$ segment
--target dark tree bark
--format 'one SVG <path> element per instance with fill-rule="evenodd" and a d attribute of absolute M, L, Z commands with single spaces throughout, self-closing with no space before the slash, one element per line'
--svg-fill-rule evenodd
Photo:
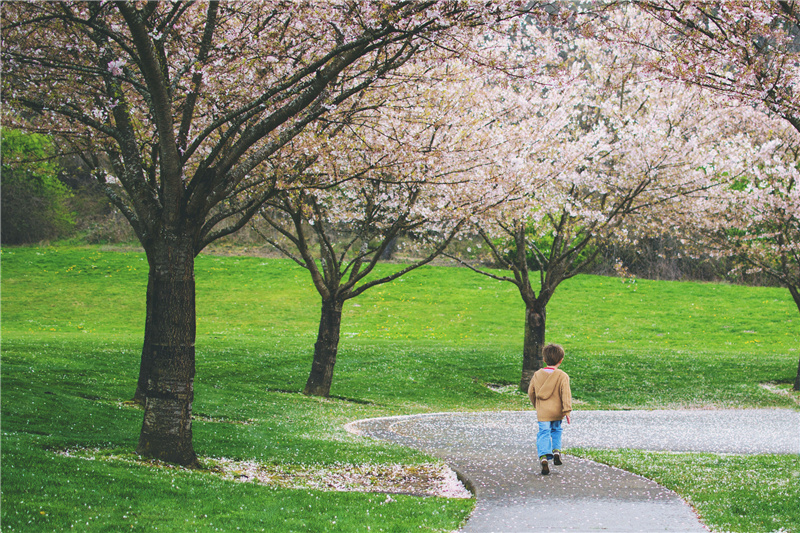
<path fill-rule="evenodd" d="M 152 325 L 155 289 L 154 274 L 151 268 L 148 277 L 148 283 L 146 295 L 146 312 L 144 332 L 144 338 L 136 389 L 133 400 L 138 405 L 144 407 L 146 402 L 146 394 L 148 378 L 151 372 L 152 366 L 152 354 L 150 334 L 153 326 Z"/>
<path fill-rule="evenodd" d="M 795 286 L 789 285 L 789 289 L 795 303 L 798 308 L 798 311 L 800 311 L 800 290 Z M 800 359 L 798 362 L 798 369 L 794 384 L 793 390 L 800 391 Z"/>
<path fill-rule="evenodd" d="M 797 374 L 794 385 L 793 390 L 798 391 L 800 391 L 800 359 L 798 362 L 798 369 Z"/>
<path fill-rule="evenodd" d="M 331 389 L 334 368 L 338 350 L 343 306 L 342 302 L 323 300 L 317 340 L 315 346 L 311 371 L 303 393 L 308 395 L 328 397 Z"/>
<path fill-rule="evenodd" d="M 526 305 L 525 326 L 523 353 L 522 371 L 520 385 L 520 390 L 527 391 L 530 382 L 535 372 L 545 366 L 543 362 L 542 350 L 545 344 L 546 322 L 546 304 L 542 304 L 537 301 Z"/>
<path fill-rule="evenodd" d="M 397 243 L 399 238 L 395 237 L 387 244 L 386 248 L 382 254 L 380 258 L 383 261 L 387 261 L 392 260 L 397 249 Z"/>
<path fill-rule="evenodd" d="M 142 370 L 140 374 L 142 393 L 145 398 L 143 424 L 137 449 L 138 454 L 180 464 L 196 466 L 197 460 L 192 443 L 192 418 L 193 384 L 195 372 L 195 302 L 194 249 L 189 238 L 184 241 L 155 246 L 146 251 L 150 267 L 147 298 L 146 337 L 142 352 Z"/>
<path fill-rule="evenodd" d="M 504 228 L 515 243 L 516 252 L 510 255 L 501 252 L 492 238 L 479 228 L 479 233 L 489 247 L 496 260 L 510 270 L 514 277 L 500 276 L 481 270 L 455 258 L 470 269 L 492 278 L 513 283 L 518 289 L 526 308 L 525 317 L 520 390 L 526 393 L 534 373 L 545 366 L 543 360 L 542 351 L 546 341 L 546 306 L 560 283 L 573 275 L 563 263 L 572 259 L 573 251 L 562 255 L 557 253 L 561 251 L 564 244 L 563 238 L 555 238 L 550 254 L 545 254 L 529 241 L 526 231 L 526 222 L 516 221 Z M 538 295 L 531 282 L 526 251 L 530 248 L 534 249 L 539 266 L 540 285 Z M 559 260 L 553 259 L 560 256 Z"/>

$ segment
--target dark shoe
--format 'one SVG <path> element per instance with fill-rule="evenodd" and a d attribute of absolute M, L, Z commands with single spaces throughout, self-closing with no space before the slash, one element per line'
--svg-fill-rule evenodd
<path fill-rule="evenodd" d="M 541 474 L 544 475 L 549 475 L 550 472 L 548 463 L 547 459 L 543 459 L 541 462 Z"/>
<path fill-rule="evenodd" d="M 559 466 L 563 464 L 561 459 L 561 455 L 560 452 L 554 452 L 553 456 L 554 464 L 554 465 Z"/>

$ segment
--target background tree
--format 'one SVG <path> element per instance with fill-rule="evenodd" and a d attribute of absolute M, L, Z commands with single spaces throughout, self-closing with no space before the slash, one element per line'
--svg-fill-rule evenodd
<path fill-rule="evenodd" d="M 720 138 L 715 116 L 707 112 L 705 96 L 699 91 L 686 91 L 682 86 L 639 78 L 636 66 L 637 56 L 621 54 L 609 48 L 599 48 L 590 40 L 576 40 L 576 47 L 572 52 L 582 76 L 560 91 L 554 105 L 552 91 L 543 91 L 537 102 L 540 110 L 524 123 L 531 137 L 551 139 L 548 150 L 529 150 L 537 155 L 533 175 L 527 178 L 527 191 L 517 183 L 511 186 L 524 192 L 515 201 L 506 203 L 476 219 L 477 231 L 488 246 L 497 264 L 511 271 L 511 276 L 499 275 L 468 264 L 476 272 L 517 285 L 526 308 L 521 387 L 525 391 L 534 372 L 543 366 L 541 350 L 545 343 L 546 307 L 561 282 L 589 269 L 600 250 L 596 244 L 613 238 L 635 243 L 637 236 L 659 234 L 664 210 L 680 209 L 682 197 L 699 193 L 716 184 L 712 178 L 726 164 L 718 159 Z M 558 130 L 542 134 L 543 128 L 552 128 L 554 123 L 561 124 Z M 533 283 L 530 273 L 539 271 L 538 284 Z"/>
<path fill-rule="evenodd" d="M 271 195 L 286 184 L 268 163 L 274 155 L 315 120 L 347 101 L 420 53 L 441 47 L 469 51 L 487 40 L 478 38 L 472 28 L 500 24 L 523 14 L 514 7 L 443 2 L 384 3 L 380 2 L 290 2 L 276 1 L 221 3 L 102 2 L 4 3 L 2 26 L 3 102 L 8 122 L 21 123 L 19 109 L 26 109 L 24 127 L 50 132 L 83 154 L 111 199 L 131 224 L 148 257 L 149 268 L 144 339 L 138 396 L 145 398 L 145 414 L 137 450 L 140 454 L 182 464 L 195 464 L 191 419 L 195 365 L 195 306 L 194 257 L 209 243 L 242 227 Z M 100 155 L 109 158 L 111 171 L 100 165 Z"/>
<path fill-rule="evenodd" d="M 337 356 L 344 303 L 373 287 L 390 282 L 434 260 L 454 238 L 468 217 L 488 204 L 503 200 L 490 192 L 501 162 L 513 157 L 518 144 L 499 138 L 494 126 L 508 104 L 504 88 L 489 82 L 491 72 L 476 76 L 476 68 L 451 57 L 447 61 L 415 65 L 396 74 L 402 81 L 389 87 L 366 92 L 358 101 L 365 110 L 356 121 L 337 122 L 338 114 L 330 115 L 308 142 L 316 158 L 305 174 L 315 174 L 307 181 L 321 185 L 315 189 L 283 191 L 265 203 L 260 215 L 274 231 L 275 238 L 263 234 L 268 243 L 308 270 L 322 301 L 321 317 L 311 371 L 303 393 L 328 397 Z M 389 247 L 403 237 L 403 244 L 417 257 L 386 275 L 375 275 L 375 269 Z"/>
<path fill-rule="evenodd" d="M 344 303 L 377 285 L 388 283 L 415 269 L 432 261 L 455 236 L 461 224 L 451 213 L 420 208 L 434 199 L 429 186 L 417 183 L 393 183 L 385 179 L 357 179 L 344 185 L 316 193 L 308 191 L 284 192 L 268 202 L 262 212 L 263 219 L 291 244 L 281 244 L 277 239 L 267 238 L 269 242 L 309 271 L 314 285 L 321 298 L 321 315 L 311 370 L 303 394 L 328 397 L 330 391 L 338 350 L 342 314 Z M 412 232 L 422 253 L 422 257 L 398 268 L 389 275 L 372 275 L 383 253 L 393 240 Z"/>
<path fill-rule="evenodd" d="M 67 203 L 71 192 L 58 178 L 60 168 L 56 160 L 56 151 L 49 137 L 38 134 L 27 134 L 16 129 L 2 128 L 0 132 L 2 159 L 2 168 L 0 175 L 2 194 L 0 241 L 4 244 L 15 244 L 30 243 L 62 236 L 69 232 L 74 225 L 74 220 Z"/>
<path fill-rule="evenodd" d="M 738 182 L 741 189 L 735 188 L 724 206 L 723 217 L 727 229 L 716 234 L 717 241 L 726 244 L 729 251 L 753 271 L 762 272 L 779 284 L 787 288 L 800 312 L 800 191 L 798 185 L 800 174 L 798 152 L 800 145 L 787 146 L 782 142 L 763 147 L 765 157 L 753 165 L 747 180 Z M 800 361 L 793 388 L 800 391 Z"/>
<path fill-rule="evenodd" d="M 783 156 L 767 155 L 765 160 L 754 167 L 752 181 L 737 197 L 734 208 L 723 200 L 721 205 L 734 229 L 727 232 L 729 249 L 745 262 L 755 266 L 789 289 L 796 302 L 797 289 L 798 253 L 791 243 L 796 241 L 796 167 L 797 136 L 793 133 L 800 132 L 800 102 L 796 88 L 800 69 L 800 6 L 796 1 L 762 0 L 750 2 L 728 2 L 706 1 L 670 3 L 635 0 L 631 9 L 617 11 L 609 15 L 602 26 L 603 38 L 650 52 L 646 66 L 649 71 L 685 84 L 704 87 L 731 101 L 761 111 L 761 117 L 750 115 L 755 124 L 767 124 L 777 117 L 787 122 L 795 132 L 785 128 L 776 128 L 782 135 Z M 800 360 L 794 387 L 800 391 Z M 783 162 L 775 166 L 774 158 Z"/>
<path fill-rule="evenodd" d="M 670 223 L 692 237 L 692 250 L 732 259 L 736 268 L 746 270 L 748 274 L 759 273 L 776 283 L 787 288 L 800 312 L 800 192 L 797 187 L 800 176 L 800 136 L 794 128 L 776 117 L 771 119 L 749 106 L 739 106 L 730 128 L 744 138 L 738 145 L 750 144 L 748 149 L 740 149 L 729 157 L 738 159 L 739 170 L 734 178 L 724 180 L 720 186 L 709 190 L 707 195 L 692 198 L 686 209 L 703 216 L 680 216 Z M 800 391 L 800 367 L 793 388 Z"/>
<path fill-rule="evenodd" d="M 724 2 L 708 0 L 674 3 L 633 0 L 631 8 L 606 18 L 606 24 L 597 26 L 604 38 L 631 45 L 649 52 L 645 66 L 649 71 L 680 82 L 703 87 L 786 120 L 796 129 L 800 131 L 800 101 L 795 87 L 800 66 L 800 43 L 797 38 L 800 27 L 800 6 L 795 1 L 775 0 L 760 0 L 745 2 Z"/>

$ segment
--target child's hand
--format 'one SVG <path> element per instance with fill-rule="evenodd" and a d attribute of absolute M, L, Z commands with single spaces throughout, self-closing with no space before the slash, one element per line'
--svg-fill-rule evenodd
<path fill-rule="evenodd" d="M 570 415 L 566 415 L 566 419 L 568 424 L 571 424 L 571 420 Z"/>

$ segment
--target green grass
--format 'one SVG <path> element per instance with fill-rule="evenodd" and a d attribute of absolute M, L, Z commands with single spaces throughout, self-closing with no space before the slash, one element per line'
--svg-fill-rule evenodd
<path fill-rule="evenodd" d="M 703 522 L 714 531 L 741 531 L 746 532 L 797 531 L 800 520 L 800 460 L 797 455 L 753 455 L 683 454 L 629 450 L 606 451 L 579 449 L 571 449 L 570 454 L 618 467 L 642 475 L 678 492 L 695 508 Z"/>
<path fill-rule="evenodd" d="M 154 468 L 59 456 L 47 450 L 38 436 L 26 435 L 5 436 L 3 447 L 3 529 L 10 531 L 179 531 L 390 531 L 401 532 L 413 530 L 432 531 L 449 530 L 471 510 L 471 500 L 451 500 L 394 495 L 388 504 L 385 495 L 373 494 L 309 491 L 271 488 L 254 484 L 224 481 L 214 475 L 164 467 Z"/>
<path fill-rule="evenodd" d="M 130 454 L 137 444 L 142 412 L 125 405 L 135 389 L 142 338 L 147 265 L 143 254 L 110 252 L 97 247 L 22 247 L 2 249 L 2 529 L 12 531 L 120 530 L 221 531 L 445 531 L 457 528 L 471 509 L 471 501 L 397 496 L 387 504 L 384 495 L 303 491 L 223 481 L 209 473 L 138 466 L 100 459 L 106 453 Z M 198 322 L 194 441 L 198 455 L 290 465 L 375 464 L 420 464 L 432 459 L 405 448 L 350 436 L 342 427 L 348 421 L 367 417 L 451 410 L 528 409 L 527 396 L 516 392 L 497 393 L 485 385 L 518 383 L 524 310 L 515 288 L 458 268 L 425 267 L 346 304 L 340 349 L 330 399 L 308 398 L 300 394 L 309 372 L 320 304 L 305 271 L 288 260 L 200 255 L 196 263 Z M 563 344 L 567 352 L 565 364 L 579 408 L 654 408 L 683 406 L 796 407 L 791 398 L 766 391 L 760 383 L 791 384 L 797 367 L 800 318 L 787 290 L 708 284 L 639 281 L 634 284 L 597 276 L 580 276 L 563 284 L 548 308 L 548 340 Z M 91 461 L 55 454 L 71 447 L 98 448 L 98 460 Z M 800 531 L 797 518 L 788 518 L 786 529 Z M 763 476 L 776 476 L 765 466 Z"/>

